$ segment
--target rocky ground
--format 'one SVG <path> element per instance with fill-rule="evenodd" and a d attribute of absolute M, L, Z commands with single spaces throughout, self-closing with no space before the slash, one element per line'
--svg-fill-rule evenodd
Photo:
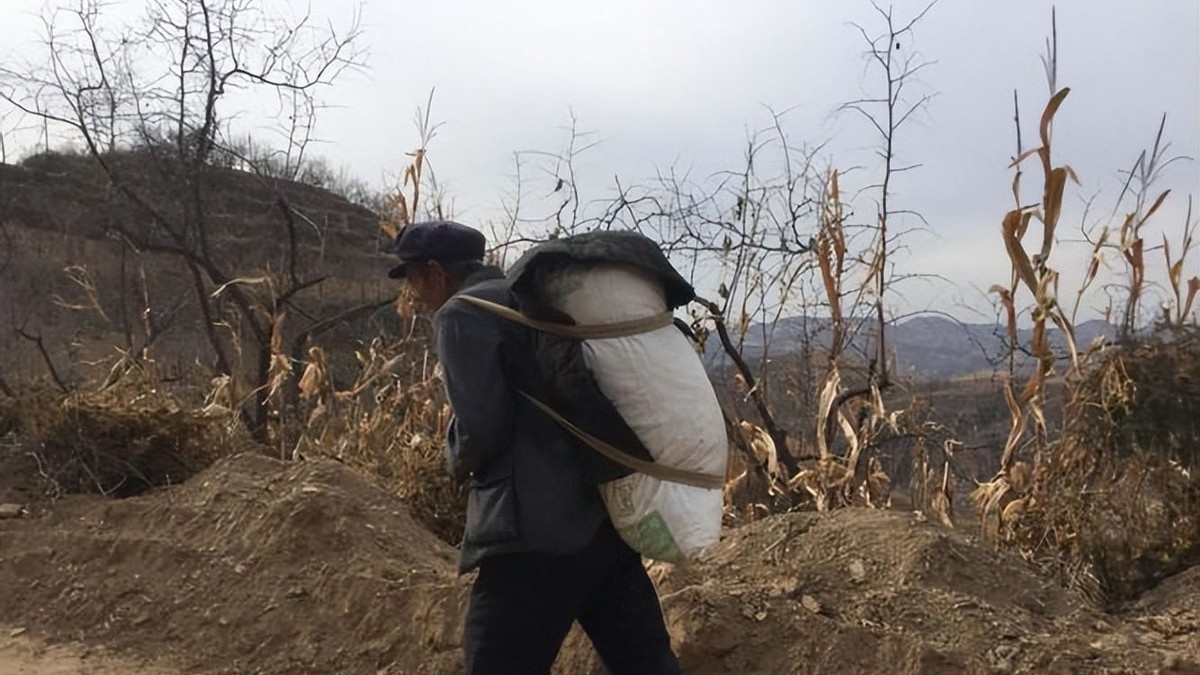
<path fill-rule="evenodd" d="M 0 457 L 0 501 L 20 505 L 0 520 L 0 674 L 39 673 L 166 675 L 173 673 L 308 673 L 459 673 L 461 625 L 469 579 L 454 575 L 455 551 L 414 522 L 403 503 L 347 467 L 329 460 L 286 463 L 251 454 L 222 461 L 180 486 L 122 500 L 76 495 L 47 501 L 27 456 Z M 688 673 L 1200 673 L 1200 567 L 1175 576 L 1115 613 L 1104 613 L 1084 597 L 1045 578 L 1029 563 L 909 512 L 848 509 L 831 514 L 798 513 L 777 516 L 730 531 L 706 562 L 680 567 L 651 565 L 676 647 Z M 572 634 L 558 660 L 559 673 L 602 673 L 583 635 Z"/>

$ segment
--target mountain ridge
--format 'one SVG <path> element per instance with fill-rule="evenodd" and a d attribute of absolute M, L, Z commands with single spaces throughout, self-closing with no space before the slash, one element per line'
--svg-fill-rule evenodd
<path fill-rule="evenodd" d="M 885 337 L 892 372 L 925 380 L 950 378 L 991 373 L 1007 369 L 1009 349 L 1008 328 L 1000 323 L 966 323 L 935 314 L 926 314 L 887 324 Z M 805 348 L 826 352 L 832 345 L 833 333 L 830 319 L 822 317 L 794 316 L 780 319 L 772 325 L 752 324 L 746 332 L 741 351 L 743 358 L 752 363 L 762 360 L 765 351 L 770 359 L 803 352 Z M 1117 327 L 1103 320 L 1097 319 L 1079 323 L 1074 329 L 1076 345 L 1081 350 L 1098 339 L 1111 340 L 1117 335 Z M 860 325 L 866 327 L 850 338 L 844 351 L 868 361 L 875 350 L 875 327 L 872 321 L 863 321 Z M 1067 339 L 1055 325 L 1046 331 L 1052 348 L 1060 360 L 1068 358 Z M 705 351 L 705 364 L 714 369 L 729 364 L 729 358 L 714 342 Z M 1018 349 L 1014 359 L 1018 368 L 1034 364 L 1032 356 Z M 1018 345 L 1028 345 L 1032 337 L 1032 328 L 1018 328 Z"/>

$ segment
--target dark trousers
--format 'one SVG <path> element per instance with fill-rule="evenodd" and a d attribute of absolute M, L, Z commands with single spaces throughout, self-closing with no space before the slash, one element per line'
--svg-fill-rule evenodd
<path fill-rule="evenodd" d="M 486 558 L 480 563 L 478 577 L 472 589 L 463 638 L 467 675 L 541 675 L 549 672 L 572 623 L 577 619 L 612 675 L 677 675 L 682 672 L 672 651 L 656 592 L 637 554 L 625 544 L 607 521 L 588 545 L 577 553 L 562 556 L 539 553 L 504 554 Z"/>

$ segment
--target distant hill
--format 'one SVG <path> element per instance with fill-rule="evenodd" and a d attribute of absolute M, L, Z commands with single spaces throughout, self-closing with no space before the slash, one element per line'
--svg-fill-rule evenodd
<path fill-rule="evenodd" d="M 886 337 L 896 373 L 924 379 L 942 379 L 990 372 L 1007 366 L 1007 328 L 998 324 L 973 324 L 961 323 L 939 316 L 921 316 L 888 326 Z M 781 319 L 771 327 L 760 324 L 750 326 L 742 353 L 749 362 L 761 359 L 766 343 L 770 355 L 780 356 L 802 350 L 806 343 L 812 350 L 828 350 L 833 340 L 828 319 L 801 316 Z M 1092 320 L 1076 326 L 1076 340 L 1081 349 L 1097 339 L 1112 338 L 1115 334 L 1115 327 L 1101 320 Z M 865 321 L 862 330 L 852 339 L 848 350 L 850 354 L 869 355 L 875 352 L 874 325 Z M 714 339 L 706 351 L 706 359 L 710 366 L 727 365 L 728 359 Z M 1058 354 L 1065 356 L 1065 338 L 1056 327 L 1049 332 L 1051 344 Z M 1020 344 L 1027 345 L 1032 334 L 1028 328 L 1017 331 Z M 1018 354 L 1018 362 L 1023 368 L 1033 364 L 1030 356 Z"/>

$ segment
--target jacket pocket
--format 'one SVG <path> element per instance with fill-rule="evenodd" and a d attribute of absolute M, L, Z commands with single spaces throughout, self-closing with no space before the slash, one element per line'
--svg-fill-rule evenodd
<path fill-rule="evenodd" d="M 473 483 L 468 494 L 466 522 L 465 542 L 473 544 L 486 544 L 507 541 L 519 537 L 516 494 L 512 476 L 507 475 L 482 482 Z"/>

